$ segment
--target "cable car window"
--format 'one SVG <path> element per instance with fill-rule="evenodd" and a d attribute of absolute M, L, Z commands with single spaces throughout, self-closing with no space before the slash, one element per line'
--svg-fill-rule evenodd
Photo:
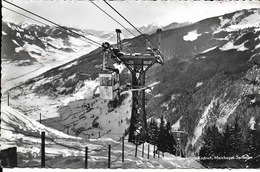
<path fill-rule="evenodd" d="M 107 86 L 112 86 L 112 79 L 110 78 L 108 78 L 107 82 Z"/>
<path fill-rule="evenodd" d="M 106 77 L 100 77 L 100 85 L 102 86 L 106 86 Z"/>
<path fill-rule="evenodd" d="M 112 81 L 111 77 L 100 77 L 100 85 L 103 86 L 112 86 Z"/>

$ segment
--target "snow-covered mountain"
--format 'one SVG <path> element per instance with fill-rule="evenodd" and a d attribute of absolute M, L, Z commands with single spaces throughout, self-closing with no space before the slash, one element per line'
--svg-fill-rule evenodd
<path fill-rule="evenodd" d="M 117 36 L 115 30 L 111 32 L 99 32 L 91 30 L 89 30 L 89 32 L 98 37 L 104 39 L 108 40 L 111 43 L 116 43 L 117 39 Z M 141 33 L 146 34 L 150 34 L 156 32 L 156 30 L 163 27 L 164 26 L 161 26 L 156 23 L 152 23 L 152 24 L 145 25 L 137 28 Z M 135 36 L 137 36 L 141 34 L 136 30 L 133 28 L 126 28 L 128 29 L 123 29 L 121 30 L 123 34 L 121 36 L 122 39 L 126 39 L 133 38 L 135 34 Z"/>
<path fill-rule="evenodd" d="M 163 33 L 162 50 L 165 54 L 168 61 L 164 67 L 156 68 L 147 75 L 151 81 L 158 76 L 160 82 L 153 91 L 155 95 L 161 94 L 157 99 L 150 97 L 148 107 L 148 114 L 159 117 L 162 113 L 171 121 L 173 125 L 179 124 L 178 129 L 189 131 L 190 136 L 190 144 L 187 145 L 187 149 L 195 151 L 202 143 L 203 133 L 205 128 L 214 124 L 218 125 L 220 132 L 224 129 L 227 123 L 233 123 L 235 116 L 240 116 L 242 120 L 240 122 L 244 131 L 249 128 L 251 119 L 255 119 L 257 127 L 259 121 L 259 101 L 260 89 L 259 85 L 260 41 L 260 22 L 258 19 L 260 15 L 260 9 L 254 9 L 250 10 L 244 10 L 217 17 L 207 19 L 186 27 L 179 29 L 169 30 Z M 251 106 L 250 102 L 253 102 Z"/>
<path fill-rule="evenodd" d="M 151 85 L 153 89 L 147 93 L 147 118 L 158 118 L 163 114 L 176 130 L 186 130 L 189 134 L 189 141 L 186 148 L 190 155 L 196 154 L 202 144 L 203 134 L 206 127 L 216 124 L 221 132 L 227 123 L 232 123 L 236 115 L 241 117 L 240 124 L 244 126 L 243 130 L 250 128 L 259 129 L 260 111 L 260 79 L 260 21 L 260 9 L 250 9 L 236 12 L 203 20 L 190 25 L 163 31 L 162 36 L 161 50 L 165 57 L 166 62 L 164 66 L 155 66 L 148 71 L 146 78 L 147 85 Z M 33 119 L 38 120 L 41 112 L 46 125 L 70 134 L 85 138 L 98 136 L 99 132 L 106 137 L 116 139 L 123 134 L 129 125 L 129 119 L 131 115 L 131 93 L 125 93 L 122 104 L 112 111 L 107 110 L 107 102 L 98 97 L 98 74 L 102 62 L 101 47 L 84 56 L 57 67 L 29 80 L 25 83 L 10 90 L 11 98 L 10 102 L 12 107 L 19 109 Z M 136 45 L 145 47 L 145 42 L 140 36 L 135 38 L 123 41 L 124 49 L 136 52 Z M 131 78 L 127 70 L 123 69 L 121 76 L 122 84 L 129 82 Z M 150 34 L 149 39 L 156 42 L 156 34 Z"/>
<path fill-rule="evenodd" d="M 136 28 L 143 34 L 151 34 L 155 33 L 157 29 L 161 29 L 165 31 L 171 29 L 179 28 L 182 27 L 190 25 L 192 23 L 187 22 L 183 23 L 180 23 L 174 22 L 166 26 L 160 25 L 157 23 L 153 23 L 142 26 Z M 96 36 L 100 38 L 108 40 L 112 43 L 116 43 L 116 33 L 115 31 L 106 33 L 107 32 L 101 32 L 91 31 L 90 29 L 90 33 L 92 33 Z M 129 30 L 123 29 L 121 30 L 123 34 L 121 35 L 123 40 L 124 39 L 132 38 L 134 37 L 133 34 L 137 36 L 141 34 L 136 30 L 133 28 L 126 28 Z"/>
<path fill-rule="evenodd" d="M 57 57 L 52 56 L 72 52 L 76 52 L 87 53 L 93 49 L 98 47 L 98 45 L 93 44 L 89 41 L 73 33 L 60 28 L 54 26 L 44 25 L 39 25 L 23 22 L 17 25 L 13 23 L 9 22 L 2 21 L 2 39 L 4 43 L 2 49 L 2 59 L 15 61 L 19 61 L 23 60 L 29 63 L 36 62 L 57 61 L 62 60 Z M 74 28 L 67 28 L 75 32 L 83 35 L 88 38 L 98 42 L 102 42 L 104 40 L 88 34 L 81 30 Z M 64 61 L 68 61 L 66 56 L 62 58 Z M 75 57 L 72 59 L 68 59 L 72 61 Z"/>
<path fill-rule="evenodd" d="M 19 24 L 15 24 L 11 22 L 2 21 L 2 48 L 1 54 L 3 75 L 1 83 L 4 90 L 11 88 L 11 85 L 15 85 L 29 78 L 34 77 L 52 68 L 68 62 L 85 54 L 97 48 L 99 46 L 89 42 L 86 38 L 79 38 L 79 36 L 71 33 L 70 35 L 65 31 L 57 27 L 46 25 L 38 25 L 26 22 L 23 22 Z M 104 40 L 90 34 L 86 31 L 75 28 L 68 28 L 75 32 L 83 35 L 98 42 L 103 42 Z"/>

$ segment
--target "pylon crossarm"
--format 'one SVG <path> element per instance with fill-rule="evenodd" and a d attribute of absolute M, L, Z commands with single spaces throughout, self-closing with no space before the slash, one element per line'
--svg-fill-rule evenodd
<path fill-rule="evenodd" d="M 160 51 L 159 50 L 155 51 L 157 52 L 155 55 L 156 60 L 157 58 L 157 63 L 161 64 L 162 66 L 164 63 L 164 58 Z"/>
<path fill-rule="evenodd" d="M 144 71 L 145 71 L 145 72 L 157 62 L 156 58 L 155 60 L 151 61 L 147 66 Z"/>
<path fill-rule="evenodd" d="M 120 88 L 121 92 L 120 93 L 126 92 L 129 91 L 133 92 L 134 91 L 140 91 L 148 89 L 151 90 L 151 87 L 147 86 L 130 86 L 126 87 L 122 87 Z"/>

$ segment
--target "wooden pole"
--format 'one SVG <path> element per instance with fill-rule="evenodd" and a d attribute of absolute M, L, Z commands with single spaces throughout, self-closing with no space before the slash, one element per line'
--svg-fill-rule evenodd
<path fill-rule="evenodd" d="M 153 158 L 155 158 L 155 142 L 154 144 L 154 149 L 153 154 Z"/>
<path fill-rule="evenodd" d="M 41 123 L 41 112 L 40 114 L 40 125 Z"/>
<path fill-rule="evenodd" d="M 7 104 L 9 107 L 10 103 L 9 105 L 9 99 L 10 97 L 8 92 L 7 97 Z"/>
<path fill-rule="evenodd" d="M 41 168 L 45 168 L 45 132 L 42 132 L 41 137 Z"/>
<path fill-rule="evenodd" d="M 88 167 L 88 147 L 85 147 L 85 169 L 89 168 Z"/>
<path fill-rule="evenodd" d="M 99 139 L 100 137 L 100 131 L 99 133 Z"/>
<path fill-rule="evenodd" d="M 108 168 L 110 168 L 110 163 L 111 149 L 111 145 L 109 145 L 108 156 Z"/>
<path fill-rule="evenodd" d="M 148 144 L 148 160 L 149 158 L 150 146 L 150 144 Z"/>
<path fill-rule="evenodd" d="M 124 137 L 122 137 L 122 162 L 124 162 Z"/>
<path fill-rule="evenodd" d="M 136 158 L 137 156 L 137 145 L 136 143 L 135 155 Z"/>
<path fill-rule="evenodd" d="M 142 157 L 144 157 L 144 144 L 143 142 L 142 151 Z"/>

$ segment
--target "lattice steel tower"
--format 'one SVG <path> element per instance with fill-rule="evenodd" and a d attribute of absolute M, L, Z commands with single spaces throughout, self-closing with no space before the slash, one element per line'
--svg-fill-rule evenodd
<path fill-rule="evenodd" d="M 129 137 L 128 141 L 137 144 L 141 144 L 146 140 L 147 132 L 147 123 L 145 107 L 145 88 L 147 88 L 145 85 L 145 75 L 148 69 L 156 63 L 163 65 L 164 61 L 163 56 L 159 50 L 160 43 L 161 39 L 161 35 L 162 29 L 157 30 L 157 46 L 153 49 L 148 49 L 143 53 L 128 54 L 123 52 L 121 42 L 120 35 L 121 31 L 118 29 L 116 29 L 117 35 L 117 48 L 108 48 L 111 53 L 111 58 L 119 63 L 123 63 L 128 69 L 131 73 L 132 77 L 132 87 L 133 91 L 132 98 L 132 108 L 130 124 L 129 131 Z"/>

